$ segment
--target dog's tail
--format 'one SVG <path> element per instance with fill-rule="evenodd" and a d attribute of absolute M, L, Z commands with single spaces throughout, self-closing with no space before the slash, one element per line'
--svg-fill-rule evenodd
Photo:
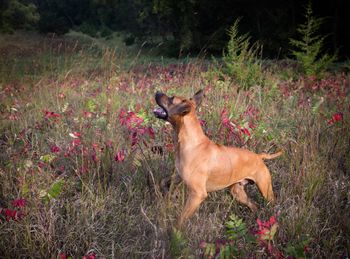
<path fill-rule="evenodd" d="M 283 151 L 280 151 L 274 154 L 272 154 L 262 153 L 258 155 L 263 159 L 273 159 L 283 154 Z"/>

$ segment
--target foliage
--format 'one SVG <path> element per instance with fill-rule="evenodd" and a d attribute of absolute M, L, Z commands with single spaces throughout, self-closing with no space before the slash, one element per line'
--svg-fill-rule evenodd
<path fill-rule="evenodd" d="M 311 241 L 309 237 L 305 236 L 302 236 L 300 241 L 298 241 L 298 243 L 294 245 L 295 244 L 289 244 L 285 250 L 288 255 L 293 257 L 294 258 L 309 258 L 307 257 L 310 241 Z"/>
<path fill-rule="evenodd" d="M 148 257 L 161 258 L 173 255 L 185 258 L 199 258 L 204 255 L 246 258 L 279 258 L 288 256 L 314 258 L 339 258 L 347 253 L 349 227 L 349 137 L 349 72 L 340 70 L 317 79 L 301 77 L 293 67 L 281 62 L 271 61 L 275 67 L 268 76 L 269 84 L 238 91 L 238 86 L 230 80 L 222 80 L 216 72 L 206 77 L 208 71 L 217 71 L 222 68 L 208 61 L 196 59 L 177 60 L 164 58 L 155 60 L 145 56 L 110 49 L 104 39 L 84 40 L 69 37 L 47 37 L 35 34 L 15 34 L 4 37 L 0 45 L 3 59 L 0 66 L 0 254 L 6 258 L 65 258 L 129 258 Z M 235 201 L 227 190 L 212 192 L 180 232 L 174 230 L 176 220 L 186 201 L 186 190 L 183 184 L 175 181 L 174 152 L 171 127 L 153 116 L 155 90 L 159 89 L 169 94 L 189 96 L 204 87 L 206 97 L 197 112 L 204 131 L 215 143 L 242 147 L 258 153 L 283 149 L 286 155 L 266 163 L 271 172 L 277 204 L 266 204 L 255 185 L 247 185 L 247 194 L 258 204 L 259 210 L 256 215 Z M 283 79 L 279 73 L 289 68 L 295 80 Z"/>
<path fill-rule="evenodd" d="M 275 237 L 277 233 L 278 225 L 274 215 L 267 221 L 262 221 L 258 218 L 256 221 L 258 226 L 258 230 L 248 230 L 245 223 L 235 215 L 231 215 L 226 223 L 226 239 L 222 240 L 218 240 L 214 243 L 209 243 L 202 241 L 200 245 L 205 256 L 211 258 L 218 258 L 223 259 L 241 257 L 251 257 L 251 248 L 258 246 L 264 249 L 267 257 L 278 258 L 288 258 L 291 256 L 294 258 L 307 258 L 308 246 L 310 240 L 306 238 L 302 238 L 302 240 L 295 245 L 289 244 L 284 250 L 286 254 L 279 250 L 274 244 Z"/>
<path fill-rule="evenodd" d="M 44 32 L 54 32 L 59 34 L 63 34 L 69 31 L 69 29 L 74 29 L 95 37 L 105 37 L 111 34 L 112 30 L 123 30 L 126 24 L 128 24 L 130 30 L 133 31 L 135 27 L 136 19 L 135 14 L 130 10 L 132 5 L 136 3 L 133 1 L 122 1 L 120 2 L 115 0 L 107 1 L 86 1 L 72 0 L 68 1 L 56 0 L 38 1 L 38 10 L 41 14 L 41 18 L 39 24 L 39 31 Z"/>
<path fill-rule="evenodd" d="M 243 220 L 238 218 L 237 216 L 233 214 L 234 215 L 230 215 L 229 220 L 225 223 L 226 227 L 227 228 L 226 233 L 229 239 L 236 241 L 240 238 L 246 236 L 248 231 L 246 225 L 243 221 Z"/>
<path fill-rule="evenodd" d="M 227 45 L 227 50 L 228 51 L 224 52 L 223 59 L 225 66 L 225 73 L 233 78 L 242 89 L 248 89 L 254 85 L 258 85 L 262 83 L 262 75 L 261 60 L 258 59 L 258 56 L 260 49 L 259 45 L 257 43 L 253 44 L 250 43 L 250 38 L 248 34 L 239 35 L 238 26 L 241 19 L 237 19 L 229 31 L 229 35 L 230 39 Z"/>
<path fill-rule="evenodd" d="M 202 241 L 200 246 L 203 250 L 204 255 L 208 257 L 220 258 L 224 259 L 225 258 L 229 258 L 242 256 L 246 255 L 247 251 L 238 245 L 243 242 L 247 241 L 247 243 L 254 243 L 254 238 L 249 234 L 245 223 L 235 215 L 230 215 L 229 220 L 225 223 L 226 229 L 226 236 L 227 240 L 218 240 L 214 243 L 209 243 Z"/>
<path fill-rule="evenodd" d="M 0 32 L 5 32 L 9 33 L 19 29 L 27 29 L 32 28 L 33 25 L 38 22 L 39 18 L 39 14 L 38 14 L 36 6 L 33 4 L 26 4 L 26 2 L 23 3 L 19 0 L 10 0 L 4 1 L 4 5 L 0 9 Z"/>
<path fill-rule="evenodd" d="M 58 180 L 52 184 L 48 190 L 42 190 L 40 193 L 40 195 L 44 203 L 48 203 L 50 200 L 58 198 L 58 197 L 62 191 L 62 189 L 64 185 L 64 180 L 60 179 Z"/>
<path fill-rule="evenodd" d="M 170 241 L 170 253 L 173 259 L 174 258 L 178 258 L 187 255 L 185 254 L 189 255 L 188 246 L 188 241 L 185 237 L 183 233 L 179 230 L 175 228 L 173 228 Z"/>
<path fill-rule="evenodd" d="M 223 4 L 207 0 L 193 0 L 189 1 L 181 0 L 92 0 L 47 0 L 43 1 L 33 0 L 3 0 L 3 5 L 0 6 L 0 25 L 1 31 L 5 32 L 32 27 L 42 33 L 48 33 L 65 34 L 72 30 L 82 32 L 97 38 L 109 37 L 113 32 L 124 33 L 131 36 L 126 40 L 126 44 L 134 43 L 148 47 L 160 49 L 162 55 L 170 55 L 174 57 L 199 54 L 205 56 L 209 54 L 220 55 L 227 44 L 228 39 L 227 31 L 237 17 L 244 17 L 241 26 L 243 31 L 248 31 L 254 40 L 259 40 L 264 46 L 264 55 L 270 58 L 280 58 L 288 54 L 288 39 L 295 35 L 296 24 L 300 23 L 302 8 L 301 3 L 295 0 L 281 3 L 277 1 L 266 5 L 256 0 L 252 0 L 249 5 L 237 0 L 227 1 Z M 334 19 L 325 22 L 333 30 L 331 36 L 336 47 L 329 43 L 324 47 L 331 48 L 345 46 L 346 40 L 342 32 L 346 29 L 341 25 L 347 23 L 347 15 L 342 12 L 334 12 L 333 9 L 341 10 L 343 4 L 341 1 L 333 4 L 331 9 L 325 4 L 318 4 L 318 11 L 334 17 Z M 348 51 L 346 48 L 341 49 L 343 58 Z"/>
<path fill-rule="evenodd" d="M 178 1 L 166 0 L 155 0 L 153 8 L 154 13 L 160 15 L 163 20 L 167 23 L 171 22 L 175 22 L 176 25 L 173 31 L 174 37 L 178 42 L 179 55 L 187 53 L 197 45 L 198 43 L 195 38 L 196 29 L 195 29 L 198 23 L 198 17 L 194 16 L 192 12 L 195 12 L 195 7 L 198 1 L 194 0 L 190 1 L 186 1 L 182 0 Z"/>
<path fill-rule="evenodd" d="M 324 41 L 326 37 L 318 34 L 320 27 L 324 21 L 324 19 L 315 17 L 312 10 L 311 4 L 310 2 L 306 9 L 305 16 L 306 20 L 304 24 L 300 24 L 297 30 L 301 38 L 299 39 L 290 39 L 290 43 L 294 48 L 292 51 L 293 56 L 295 57 L 300 64 L 302 69 L 302 72 L 308 76 L 318 76 L 331 66 L 336 59 L 336 55 L 323 54 Z"/>

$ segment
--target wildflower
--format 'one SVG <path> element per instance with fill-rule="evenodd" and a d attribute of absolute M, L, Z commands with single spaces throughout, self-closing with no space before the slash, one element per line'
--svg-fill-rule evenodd
<path fill-rule="evenodd" d="M 119 162 L 124 161 L 125 157 L 125 152 L 123 150 L 119 150 L 121 151 L 118 151 L 115 157 L 115 161 Z"/>
<path fill-rule="evenodd" d="M 261 241 L 269 240 L 272 241 L 277 229 L 278 225 L 277 220 L 276 222 L 275 216 L 273 216 L 268 220 L 270 221 L 261 221 L 258 217 L 257 221 L 258 227 L 259 229 L 256 234 L 258 235 L 258 239 Z"/>
<path fill-rule="evenodd" d="M 43 168 L 47 166 L 43 161 L 38 161 L 38 164 L 37 164 L 39 168 Z"/>
<path fill-rule="evenodd" d="M 83 259 L 95 259 L 96 258 L 96 254 L 92 252 L 93 253 L 88 253 L 87 255 L 83 256 Z"/>
<path fill-rule="evenodd" d="M 199 244 L 199 247 L 203 249 L 206 247 L 207 243 L 203 240 L 201 240 Z"/>
<path fill-rule="evenodd" d="M 155 138 L 155 134 L 153 128 L 151 127 L 149 127 L 147 128 L 148 134 L 152 140 L 153 139 Z"/>
<path fill-rule="evenodd" d="M 259 230 L 255 233 L 261 245 L 263 245 L 267 250 L 269 254 L 273 256 L 273 258 L 284 258 L 284 256 L 280 250 L 272 244 L 274 243 L 272 242 L 277 230 L 278 224 L 275 218 L 275 216 L 273 216 L 267 221 L 261 221 L 258 217 L 257 222 Z"/>
<path fill-rule="evenodd" d="M 27 201 L 24 199 L 18 198 L 20 199 L 16 199 L 12 201 L 12 203 L 13 207 L 24 208 L 26 205 Z"/>
<path fill-rule="evenodd" d="M 65 253 L 61 252 L 60 254 L 59 252 L 59 258 L 62 259 L 67 259 L 67 255 L 66 257 Z"/>
<path fill-rule="evenodd" d="M 165 146 L 167 150 L 167 151 L 172 152 L 174 148 L 174 145 L 171 143 L 166 143 Z"/>
<path fill-rule="evenodd" d="M 307 246 L 305 244 L 303 251 L 304 249 L 304 254 L 306 254 L 310 253 L 311 249 Z"/>
<path fill-rule="evenodd" d="M 252 129 L 256 128 L 257 127 L 253 122 L 249 122 L 248 125 L 249 128 Z"/>
<path fill-rule="evenodd" d="M 124 109 L 120 109 L 122 110 L 120 111 L 118 116 L 120 121 L 121 121 L 122 125 L 123 125 L 124 120 L 123 119 L 125 115 L 125 113 L 126 113 Z"/>
<path fill-rule="evenodd" d="M 98 144 L 96 143 L 92 143 L 92 147 L 95 151 L 96 150 L 100 149 Z"/>
<path fill-rule="evenodd" d="M 332 118 L 333 118 L 334 121 L 341 121 L 343 118 L 343 114 L 341 113 L 337 113 L 335 114 L 334 114 Z"/>
<path fill-rule="evenodd" d="M 206 126 L 206 121 L 202 119 L 200 119 L 199 122 L 202 127 Z"/>
<path fill-rule="evenodd" d="M 2 209 L 1 212 L 2 214 L 6 216 L 6 220 L 9 221 L 11 219 L 16 219 L 17 217 L 17 213 L 19 213 L 15 210 L 13 210 L 5 208 L 6 209 Z"/>
<path fill-rule="evenodd" d="M 139 116 L 134 112 L 132 111 L 125 112 L 125 111 L 126 110 L 122 109 L 119 114 L 119 116 L 118 116 L 121 123 L 121 125 L 125 125 L 130 131 L 139 127 L 144 123 L 144 119 Z"/>
<path fill-rule="evenodd" d="M 73 146 L 77 146 L 81 145 L 81 140 L 79 139 L 74 139 L 72 142 L 72 146 L 75 147 Z"/>
<path fill-rule="evenodd" d="M 12 121 L 15 121 L 19 119 L 19 118 L 16 114 L 12 114 L 8 116 L 8 119 Z"/>
<path fill-rule="evenodd" d="M 106 148 L 107 147 L 112 147 L 113 143 L 113 141 L 112 140 L 109 140 L 105 141 Z"/>
<path fill-rule="evenodd" d="M 138 142 L 138 136 L 137 132 L 133 132 L 130 136 L 131 140 L 131 146 L 134 147 Z"/>
<path fill-rule="evenodd" d="M 44 111 L 44 118 L 46 119 L 55 118 L 59 118 L 61 115 L 57 113 L 51 111 L 45 110 Z"/>
<path fill-rule="evenodd" d="M 223 109 L 221 113 L 221 118 L 222 124 L 226 125 L 230 123 L 230 121 L 228 117 L 227 118 L 227 113 L 228 113 L 226 109 Z"/>
<path fill-rule="evenodd" d="M 15 220 L 21 219 L 24 215 L 21 211 L 14 210 L 6 208 L 4 209 L 0 209 L 0 214 L 3 214 L 6 218 L 7 221 L 12 220 L 10 219 Z"/>
<path fill-rule="evenodd" d="M 56 145 L 52 145 L 50 148 L 51 152 L 54 153 L 58 153 L 62 150 Z"/>
<path fill-rule="evenodd" d="M 92 113 L 88 111 L 84 111 L 83 113 L 85 118 L 91 118 L 93 114 L 94 113 Z"/>
<path fill-rule="evenodd" d="M 329 125 L 331 125 L 335 123 L 335 122 L 342 121 L 343 119 L 343 114 L 340 112 L 337 113 L 336 112 L 328 122 Z"/>
<path fill-rule="evenodd" d="M 250 131 L 246 128 L 242 128 L 241 131 L 248 136 L 252 136 L 251 135 Z"/>

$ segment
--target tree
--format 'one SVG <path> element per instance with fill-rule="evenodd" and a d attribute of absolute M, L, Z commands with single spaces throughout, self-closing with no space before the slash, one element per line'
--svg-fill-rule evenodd
<path fill-rule="evenodd" d="M 32 28 L 33 25 L 38 22 L 40 17 L 34 4 L 25 4 L 18 0 L 5 0 L 3 5 L 0 9 L 0 31 L 4 32 L 9 33 L 13 32 L 14 30 L 23 29 L 27 29 Z"/>
<path fill-rule="evenodd" d="M 291 52 L 295 57 L 300 64 L 302 68 L 302 72 L 309 76 L 317 76 L 330 66 L 336 59 L 336 55 L 322 54 L 323 43 L 326 36 L 322 36 L 317 33 L 324 20 L 323 18 L 318 18 L 313 16 L 313 12 L 310 3 L 306 9 L 305 19 L 306 19 L 305 23 L 300 25 L 297 30 L 301 37 L 301 39 L 290 39 L 290 43 L 294 48 Z"/>

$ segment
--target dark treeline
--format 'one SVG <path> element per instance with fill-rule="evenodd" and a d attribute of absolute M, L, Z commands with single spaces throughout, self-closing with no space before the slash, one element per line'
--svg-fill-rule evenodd
<path fill-rule="evenodd" d="M 4 32 L 10 32 L 17 29 L 30 28 L 46 33 L 64 34 L 71 29 L 83 32 L 95 37 L 107 37 L 114 31 L 124 31 L 126 44 L 131 44 L 135 41 L 153 43 L 165 42 L 163 46 L 173 55 L 204 52 L 208 52 L 212 54 L 221 54 L 228 40 L 227 31 L 237 18 L 241 17 L 239 30 L 243 33 L 249 33 L 254 41 L 260 41 L 263 45 L 263 53 L 265 57 L 278 58 L 284 58 L 288 53 L 289 38 L 295 37 L 297 26 L 304 21 L 305 9 L 309 1 L 297 0 L 224 0 L 220 1 L 204 0 L 0 0 L 0 30 Z M 320 34 L 328 35 L 325 42 L 327 50 L 333 52 L 337 50 L 340 57 L 347 58 L 349 54 L 349 31 L 347 27 L 350 23 L 346 0 L 334 0 L 332 1 L 313 1 L 312 6 L 315 16 L 325 18 Z"/>

